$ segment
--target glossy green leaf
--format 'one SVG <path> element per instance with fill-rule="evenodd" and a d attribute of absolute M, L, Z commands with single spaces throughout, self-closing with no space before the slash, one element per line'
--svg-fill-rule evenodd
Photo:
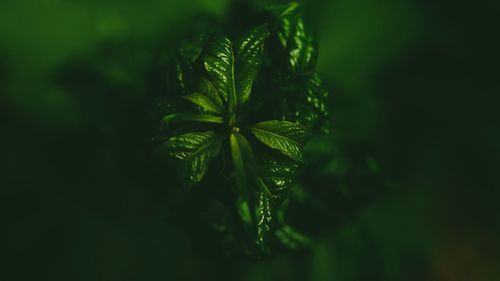
<path fill-rule="evenodd" d="M 287 191 L 289 190 L 292 185 L 296 173 L 298 169 L 298 164 L 292 161 L 278 160 L 271 158 L 259 160 L 259 167 L 258 174 L 264 185 L 265 184 L 275 200 L 282 200 Z"/>
<path fill-rule="evenodd" d="M 183 97 L 198 105 L 204 109 L 210 112 L 216 113 L 220 115 L 224 114 L 224 106 L 222 100 L 217 91 L 210 81 L 202 77 L 200 81 L 199 91 Z"/>
<path fill-rule="evenodd" d="M 302 6 L 296 3 L 292 3 L 286 6 L 277 7 L 272 10 L 275 18 L 273 26 L 273 32 L 275 36 L 274 40 L 277 56 L 288 66 L 288 70 L 293 74 L 302 74 L 313 70 L 317 62 L 318 50 L 317 42 L 314 34 L 305 24 L 302 15 Z"/>
<path fill-rule="evenodd" d="M 199 182 L 204 176 L 208 168 L 210 161 L 218 155 L 221 143 L 221 138 L 213 131 L 208 131 L 206 132 L 193 132 L 170 138 L 165 144 L 165 147 L 168 153 L 172 156 L 183 161 L 186 169 L 186 179 L 189 185 Z"/>
<path fill-rule="evenodd" d="M 220 95 L 217 90 L 211 82 L 207 79 L 203 77 L 200 79 L 199 88 L 199 92 L 203 93 L 209 97 L 209 98 L 217 108 L 219 108 L 222 113 L 225 112 L 225 106 L 223 100 L 222 100 Z"/>
<path fill-rule="evenodd" d="M 283 117 L 284 119 L 299 123 L 309 128 L 318 129 L 328 134 L 329 130 L 328 117 L 329 113 L 327 109 L 326 102 L 329 95 L 328 91 L 325 88 L 321 79 L 317 73 L 314 73 L 313 75 L 305 77 L 305 79 L 298 80 L 295 84 L 289 85 L 288 89 L 286 93 L 287 98 L 282 101 L 284 110 Z"/>
<path fill-rule="evenodd" d="M 271 234 L 276 224 L 276 213 L 275 208 L 279 207 L 286 192 L 291 186 L 298 166 L 297 164 L 291 161 L 270 159 L 261 160 L 261 161 L 255 181 L 258 188 L 258 196 L 257 205 L 255 210 L 256 214 L 257 240 L 256 239 L 257 244 L 262 246 L 269 240 L 268 238 Z"/>
<path fill-rule="evenodd" d="M 256 223 L 257 231 L 257 238 L 256 243 L 259 245 L 263 245 L 266 241 L 267 236 L 269 235 L 272 228 L 272 224 L 274 223 L 274 212 L 273 208 L 274 202 L 272 195 L 261 179 L 257 177 L 256 182 L 260 189 L 258 195 L 257 202 L 255 210 Z"/>
<path fill-rule="evenodd" d="M 316 128 L 320 121 L 326 119 L 325 100 L 327 94 L 314 71 L 317 53 L 315 37 L 307 29 L 302 18 L 300 5 L 294 4 L 274 9 L 274 18 L 269 21 L 270 29 L 267 24 L 251 29 L 234 41 L 225 36 L 213 36 L 208 40 L 203 39 L 202 53 L 197 48 L 179 53 L 174 62 L 175 68 L 173 79 L 175 87 L 168 91 L 183 97 L 197 106 L 193 113 L 185 112 L 194 106 L 180 99 L 177 107 L 162 115 L 166 130 L 162 135 L 162 139 L 182 132 L 190 131 L 199 124 L 186 123 L 170 124 L 179 121 L 224 124 L 224 126 L 213 126 L 215 131 L 189 133 L 170 138 L 165 144 L 169 154 L 183 162 L 188 184 L 199 183 L 207 172 L 211 160 L 218 156 L 223 139 L 229 138 L 227 155 L 230 159 L 221 159 L 225 168 L 231 160 L 234 172 L 231 176 L 234 194 L 223 195 L 222 201 L 226 206 L 210 205 L 203 197 L 195 201 L 200 210 L 208 206 L 212 206 L 205 219 L 213 232 L 231 238 L 226 240 L 236 244 L 249 253 L 270 253 L 276 241 L 292 248 L 298 248 L 307 238 L 296 232 L 287 225 L 280 214 L 288 202 L 286 198 L 293 183 L 300 162 L 304 162 L 303 144 L 308 134 L 306 127 Z M 254 111 L 256 119 L 267 117 L 289 121 L 265 121 L 250 127 L 249 131 L 260 141 L 277 152 L 260 145 L 256 160 L 249 142 L 238 128 Z M 250 99 L 254 85 L 259 87 L 262 100 L 256 100 L 254 108 L 238 107 Z M 266 72 L 256 81 L 266 50 Z M 224 190 L 220 189 L 216 192 L 206 191 L 218 197 Z M 273 158 L 262 156 L 261 152 L 270 154 Z M 221 177 L 221 184 L 226 183 L 227 177 Z M 269 102 L 269 113 L 265 108 Z M 195 206 L 193 212 L 200 212 Z"/>
<path fill-rule="evenodd" d="M 251 132 L 261 141 L 268 146 L 272 148 L 280 151 L 285 155 L 299 162 L 304 162 L 302 143 L 309 134 L 307 128 L 298 124 L 290 122 L 273 120 L 274 121 L 267 121 L 256 124 L 250 128 Z"/>
<path fill-rule="evenodd" d="M 235 168 L 236 184 L 242 188 L 246 188 L 248 175 L 253 166 L 254 162 L 254 158 L 252 149 L 246 138 L 242 134 L 238 133 L 231 133 L 230 138 L 231 154 Z"/>
<path fill-rule="evenodd" d="M 204 66 L 207 73 L 215 88 L 220 95 L 229 105 L 229 112 L 233 113 L 236 107 L 237 99 L 235 81 L 235 63 L 233 45 L 229 38 L 221 36 L 216 36 L 209 41 L 203 61 Z"/>
<path fill-rule="evenodd" d="M 164 124 L 168 124 L 174 122 L 179 122 L 188 121 L 204 123 L 211 123 L 222 124 L 224 121 L 223 117 L 206 114 L 201 114 L 181 113 L 175 113 L 164 116 L 162 120 Z"/>
<path fill-rule="evenodd" d="M 269 35 L 269 30 L 267 24 L 252 29 L 236 42 L 235 46 L 236 60 L 235 75 L 236 89 L 238 100 L 238 104 L 242 104 L 249 98 L 254 80 L 257 75 L 261 65 L 263 57 L 264 42 Z"/>

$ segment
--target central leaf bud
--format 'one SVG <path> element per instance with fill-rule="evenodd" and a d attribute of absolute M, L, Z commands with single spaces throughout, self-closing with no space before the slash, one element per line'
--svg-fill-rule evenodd
<path fill-rule="evenodd" d="M 231 132 L 234 133 L 239 133 L 240 129 L 240 128 L 236 126 L 232 126 L 231 128 Z"/>

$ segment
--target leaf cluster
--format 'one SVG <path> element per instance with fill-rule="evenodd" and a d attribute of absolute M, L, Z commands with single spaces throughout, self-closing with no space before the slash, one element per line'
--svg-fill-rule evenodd
<path fill-rule="evenodd" d="M 266 11 L 267 21 L 233 37 L 220 33 L 201 36 L 199 40 L 185 44 L 174 58 L 169 78 L 169 89 L 177 94 L 178 98 L 164 100 L 160 103 L 163 108 L 162 123 L 164 140 L 160 150 L 178 161 L 183 180 L 190 189 L 200 189 L 211 165 L 220 158 L 229 171 L 227 192 L 231 194 L 232 202 L 216 205 L 232 218 L 232 226 L 227 223 L 219 228 L 226 231 L 231 228 L 244 235 L 243 249 L 247 252 L 271 252 L 271 241 L 278 241 L 285 246 L 295 249 L 309 240 L 285 224 L 283 204 L 299 167 L 306 162 L 303 145 L 312 132 L 324 130 L 327 113 L 324 102 L 327 94 L 318 75 L 314 71 L 317 55 L 317 45 L 313 33 L 306 29 L 297 3 L 288 5 L 272 7 Z M 270 114 L 258 114 L 268 107 Z"/>

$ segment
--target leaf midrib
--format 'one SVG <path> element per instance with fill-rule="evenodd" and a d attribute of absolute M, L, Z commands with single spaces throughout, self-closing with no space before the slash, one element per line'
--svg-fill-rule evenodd
<path fill-rule="evenodd" d="M 210 141 L 204 145 L 200 147 L 192 153 L 192 154 L 185 158 L 186 161 L 190 161 L 193 157 L 199 155 L 197 154 L 201 154 L 204 150 L 213 145 L 214 145 L 215 142 L 218 141 L 218 136 L 216 135 L 214 135 Z"/>
<path fill-rule="evenodd" d="M 196 95 L 201 95 L 205 97 L 205 101 L 211 105 L 214 109 L 216 109 L 214 113 L 221 115 L 223 113 L 223 109 L 219 107 L 220 106 L 216 104 L 208 94 L 201 93 L 199 92 L 195 92 L 195 93 L 185 96 L 182 97 L 196 104 L 192 99 Z M 208 110 L 207 108 L 206 110 Z"/>
<path fill-rule="evenodd" d="M 275 136 L 275 137 L 288 140 L 290 142 L 291 142 L 300 147 L 300 143 L 285 136 L 277 134 L 278 133 L 272 133 L 274 132 L 264 130 L 259 128 L 254 127 L 250 129 L 253 131 L 258 131 L 262 133 Z"/>
<path fill-rule="evenodd" d="M 235 80 L 235 58 L 233 45 L 232 41 L 230 41 L 231 61 L 231 71 L 232 89 L 230 107 L 230 114 L 235 115 L 236 113 L 237 102 L 237 98 Z"/>
<path fill-rule="evenodd" d="M 266 192 L 269 196 L 270 198 L 272 203 L 274 204 L 274 198 L 272 193 L 265 183 L 264 182 L 260 176 L 257 176 L 257 180 L 259 184 L 260 186 L 261 184 L 261 188 L 263 188 L 265 193 Z"/>

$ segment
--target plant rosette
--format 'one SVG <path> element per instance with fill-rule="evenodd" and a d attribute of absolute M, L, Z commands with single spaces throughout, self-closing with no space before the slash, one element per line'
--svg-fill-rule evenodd
<path fill-rule="evenodd" d="M 202 185 L 212 163 L 221 158 L 223 163 L 229 163 L 228 191 L 233 199 L 232 206 L 226 206 L 224 210 L 231 210 L 248 243 L 243 243 L 247 252 L 271 252 L 274 240 L 289 248 L 299 248 L 308 243 L 309 239 L 295 231 L 285 222 L 285 217 L 287 194 L 301 165 L 306 164 L 303 146 L 305 141 L 313 134 L 327 131 L 325 100 L 328 94 L 314 69 L 317 56 L 317 44 L 311 32 L 305 28 L 299 4 L 293 3 L 289 5 L 273 7 L 267 10 L 268 22 L 252 28 L 234 39 L 222 34 L 212 34 L 182 48 L 174 59 L 170 83 L 172 90 L 179 94 L 179 98 L 162 101 L 162 106 L 168 109 L 162 117 L 162 125 L 167 136 L 161 146 L 161 151 L 177 161 L 182 171 L 182 180 L 189 189 Z M 247 113 L 267 107 L 269 114 L 257 114 Z M 276 119 L 249 121 L 260 116 L 270 116 Z M 185 107 L 186 101 L 193 106 Z"/>

